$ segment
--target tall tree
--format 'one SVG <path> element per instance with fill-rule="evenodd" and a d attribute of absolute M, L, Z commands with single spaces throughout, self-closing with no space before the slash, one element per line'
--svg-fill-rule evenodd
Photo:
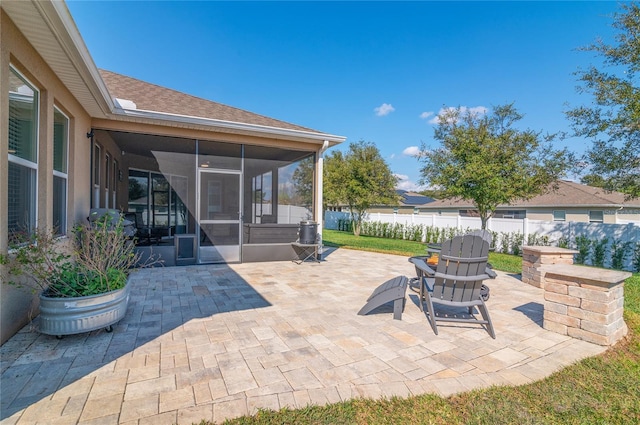
<path fill-rule="evenodd" d="M 300 205 L 309 208 L 313 205 L 313 186 L 314 168 L 315 164 L 313 155 L 300 161 L 292 176 L 292 181 L 296 196 L 296 205 Z"/>
<path fill-rule="evenodd" d="M 554 150 L 551 143 L 555 135 L 544 136 L 531 130 L 519 130 L 513 127 L 523 117 L 512 104 L 495 107 L 492 114 L 483 114 L 465 109 L 449 108 L 439 119 L 433 138 L 441 143 L 441 148 L 429 149 L 424 143 L 419 159 L 423 165 L 421 169 L 422 182 L 440 190 L 443 198 L 460 198 L 473 202 L 478 211 L 483 230 L 498 206 L 520 199 L 528 199 L 549 189 L 557 179 L 561 177 L 568 168 L 571 155 L 566 149 Z"/>
<path fill-rule="evenodd" d="M 594 187 L 605 188 L 606 184 L 605 180 L 602 176 L 595 174 L 587 174 L 583 176 L 582 176 L 580 180 L 581 183 L 590 186 Z"/>
<path fill-rule="evenodd" d="M 360 141 L 355 143 L 351 143 L 348 151 L 344 153 L 337 151 L 326 157 L 324 167 L 324 191 L 323 196 L 327 205 L 347 205 L 350 211 L 354 235 L 360 236 L 361 226 L 367 210 L 373 205 L 388 204 L 395 204 L 398 200 L 395 190 L 397 180 L 384 160 L 376 146 L 370 142 Z"/>
<path fill-rule="evenodd" d="M 634 2 L 621 4 L 622 11 L 614 15 L 613 27 L 618 31 L 615 37 L 616 45 L 609 45 L 600 40 L 580 50 L 597 53 L 602 59 L 602 70 L 592 66 L 587 69 L 576 72 L 581 85 L 577 90 L 581 93 L 591 94 L 593 98 L 591 105 L 578 107 L 567 111 L 567 116 L 571 122 L 576 135 L 593 139 L 593 147 L 586 153 L 592 173 L 603 176 L 605 189 L 623 191 L 631 198 L 640 197 L 640 91 L 638 76 L 640 69 L 640 6 Z"/>

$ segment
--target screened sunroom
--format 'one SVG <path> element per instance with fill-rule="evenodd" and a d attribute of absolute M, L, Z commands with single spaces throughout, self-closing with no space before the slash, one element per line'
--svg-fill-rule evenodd
<path fill-rule="evenodd" d="M 314 192 L 316 161 L 316 152 L 247 144 L 209 141 L 116 131 L 96 131 L 94 135 L 93 172 L 93 206 L 119 209 L 135 224 L 138 249 L 162 255 L 166 265 L 202 263 L 263 261 L 291 259 L 295 254 L 290 243 L 296 241 L 300 221 L 314 220 Z"/>

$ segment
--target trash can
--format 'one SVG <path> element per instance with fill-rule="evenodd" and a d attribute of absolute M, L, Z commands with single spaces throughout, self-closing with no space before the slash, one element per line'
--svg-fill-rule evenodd
<path fill-rule="evenodd" d="M 304 244 L 314 244 L 316 241 L 317 229 L 318 223 L 311 221 L 301 221 L 298 233 L 299 239 L 299 243 Z"/>

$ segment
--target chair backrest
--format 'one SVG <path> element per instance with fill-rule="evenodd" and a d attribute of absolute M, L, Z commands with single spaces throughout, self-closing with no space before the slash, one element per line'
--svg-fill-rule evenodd
<path fill-rule="evenodd" d="M 479 229 L 469 233 L 472 235 L 479 235 L 491 245 L 492 241 L 492 235 L 490 231 L 483 229 Z"/>
<path fill-rule="evenodd" d="M 464 302 L 479 299 L 482 281 L 488 277 L 485 273 L 487 265 L 489 248 L 491 239 L 488 231 L 478 231 L 473 233 L 455 237 L 443 242 L 436 269 L 434 288 L 432 296 L 442 300 L 454 302 Z"/>

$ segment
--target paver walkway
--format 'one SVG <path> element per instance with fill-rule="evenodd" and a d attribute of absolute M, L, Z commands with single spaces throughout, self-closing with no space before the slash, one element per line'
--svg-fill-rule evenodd
<path fill-rule="evenodd" d="M 487 302 L 497 336 L 494 341 L 482 327 L 453 324 L 439 326 L 440 336 L 434 335 L 423 313 L 418 310 L 416 294 L 410 290 L 402 321 L 393 320 L 391 304 L 363 317 L 356 314 L 376 286 L 397 275 L 413 276 L 414 270 L 405 257 L 336 249 L 321 263 L 296 264 L 285 262 L 177 267 L 142 270 L 132 274 L 132 296 L 128 313 L 111 334 L 101 331 L 61 339 L 39 334 L 29 325 L 1 347 L 1 424 L 190 424 L 204 419 L 216 421 L 256 412 L 257 408 L 303 407 L 309 404 L 324 404 L 356 397 L 408 396 L 428 392 L 444 395 L 497 384 L 519 385 L 538 380 L 575 361 L 605 351 L 600 347 L 542 329 L 542 291 L 502 272 L 491 284 L 491 299 Z"/>

